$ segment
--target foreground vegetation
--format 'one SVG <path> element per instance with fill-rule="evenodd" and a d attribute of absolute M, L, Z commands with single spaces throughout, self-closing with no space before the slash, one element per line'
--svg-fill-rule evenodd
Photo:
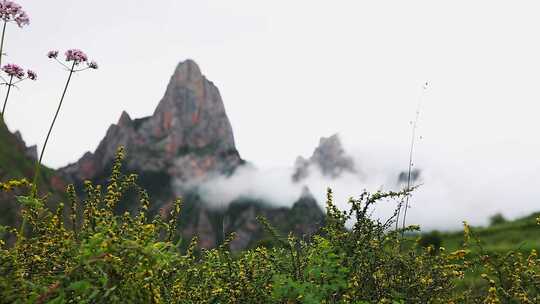
<path fill-rule="evenodd" d="M 21 156 L 24 151 L 14 145 L 4 145 L 0 151 L 1 172 L 7 181 L 0 184 L 0 194 L 19 204 L 15 209 L 23 219 L 0 227 L 0 303 L 357 303 L 540 303 L 540 265 L 534 243 L 509 250 L 526 232 L 528 236 L 537 235 L 536 225 L 531 218 L 515 224 L 501 223 L 488 229 L 472 230 L 465 222 L 463 234 L 433 234 L 413 238 L 419 227 L 404 227 L 410 185 L 402 192 L 363 193 L 359 198 L 350 200 L 350 211 L 339 211 L 333 202 L 332 191 L 328 191 L 325 227 L 314 235 L 300 239 L 292 235 L 282 236 L 262 217 L 260 221 L 273 241 L 244 252 L 234 253 L 229 250 L 229 243 L 235 236 L 229 235 L 217 249 L 200 250 L 196 238 L 190 240 L 180 239 L 178 231 L 182 202 L 178 199 L 168 216 L 160 212 L 155 218 L 149 215 L 151 204 L 147 192 L 137 184 L 137 175 L 121 173 L 124 151 L 119 149 L 108 183 L 103 186 L 87 182 L 84 186 L 85 194 L 76 194 L 72 184 L 52 202 L 37 185 L 52 178 L 52 172 L 41 165 L 46 146 L 58 116 L 73 74 L 89 69 L 97 69 L 97 63 L 89 61 L 85 53 L 75 48 L 65 51 L 65 61 L 58 60 L 59 52 L 55 50 L 48 52 L 47 57 L 59 63 L 69 74 L 42 148 L 34 167 Z M 0 76 L 1 84 L 7 87 L 0 117 L 0 142 L 16 142 L 3 125 L 11 89 L 23 80 L 37 80 L 37 73 L 14 64 L 1 66 L 5 77 Z M 29 24 L 28 16 L 21 6 L 11 1 L 0 0 L 0 13 L 3 29 L 0 39 L 0 64 L 4 53 L 4 34 L 8 23 L 16 23 L 20 28 Z M 372 206 L 394 199 L 400 202 L 394 215 L 383 222 L 369 218 Z M 136 213 L 116 214 L 120 200 L 135 193 L 140 207 Z M 486 246 L 480 239 L 496 240 L 503 232 L 513 240 L 502 247 Z M 397 221 L 404 202 L 403 229 L 398 229 Z M 28 172 L 34 175 L 32 182 L 17 177 L 28 176 Z"/>
<path fill-rule="evenodd" d="M 181 206 L 180 199 L 167 217 L 148 218 L 150 202 L 145 191 L 137 186 L 135 175 L 121 174 L 123 152 L 120 148 L 108 184 L 104 187 L 87 182 L 85 200 L 79 201 L 71 185 L 66 191 L 70 201 L 54 210 L 46 208 L 43 198 L 30 195 L 16 197 L 23 209 L 24 224 L 18 229 L 1 227 L 2 233 L 14 235 L 17 240 L 13 246 L 3 244 L 0 253 L 0 303 L 539 303 L 540 278 L 537 253 L 533 250 L 528 254 L 512 251 L 501 254 L 488 252 L 477 242 L 475 233 L 465 224 L 461 248 L 451 251 L 410 241 L 402 237 L 402 231 L 393 229 L 394 216 L 383 222 L 373 220 L 368 216 L 373 205 L 391 199 L 402 200 L 408 192 L 365 193 L 350 202 L 351 208 L 347 213 L 336 209 L 329 190 L 327 204 L 327 223 L 323 230 L 306 241 L 291 236 L 281 236 L 261 217 L 261 222 L 279 245 L 271 247 L 260 247 L 240 253 L 232 253 L 227 249 L 233 234 L 217 249 L 199 250 L 196 240 L 181 240 L 176 232 Z M 115 205 L 130 191 L 138 192 L 140 206 L 137 214 L 114 214 Z M 0 185 L 2 192 L 22 187 L 31 191 L 32 186 L 27 180 L 14 180 Z M 181 244 L 189 241 L 186 251 L 180 250 Z M 418 227 L 406 227 L 407 232 L 416 231 Z M 353 221 L 351 229 L 345 223 Z M 482 281 L 470 280 L 479 276 Z"/>

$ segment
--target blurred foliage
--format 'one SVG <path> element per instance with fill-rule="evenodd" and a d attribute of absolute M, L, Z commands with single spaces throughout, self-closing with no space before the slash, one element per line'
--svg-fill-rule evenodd
<path fill-rule="evenodd" d="M 228 247 L 235 234 L 229 235 L 217 249 L 198 249 L 197 239 L 182 240 L 177 230 L 182 211 L 182 201 L 178 199 L 167 216 L 149 217 L 150 202 L 146 191 L 138 185 L 136 174 L 121 174 L 121 163 L 124 156 L 123 149 L 119 149 L 110 177 L 104 187 L 88 182 L 83 186 L 87 196 L 80 202 L 73 186 L 67 188 L 67 200 L 55 209 L 48 208 L 44 197 L 18 196 L 14 198 L 21 205 L 24 221 L 19 229 L 1 226 L 0 234 L 13 234 L 17 240 L 13 247 L 0 242 L 0 303 L 538 303 L 540 282 L 539 261 L 535 250 L 527 254 L 517 251 L 495 253 L 484 247 L 480 237 L 483 231 L 472 229 L 465 223 L 459 248 L 448 250 L 439 245 L 447 242 L 444 234 L 436 233 L 415 239 L 401 237 L 418 231 L 418 227 L 407 227 L 404 231 L 392 229 L 396 214 L 383 222 L 369 218 L 373 206 L 391 199 L 402 199 L 408 192 L 390 192 L 362 193 L 359 198 L 350 200 L 350 211 L 339 210 L 333 202 L 332 192 L 328 190 L 325 227 L 308 240 L 280 235 L 266 218 L 258 218 L 272 239 L 261 242 L 257 248 L 233 254 Z M 138 209 L 135 213 L 116 214 L 115 210 L 122 197 L 133 192 L 137 193 Z M 15 179 L 0 185 L 0 191 L 6 192 L 31 186 L 27 181 Z M 470 281 L 473 277 L 480 277 L 482 282 Z"/>
<path fill-rule="evenodd" d="M 437 231 L 433 231 L 426 234 L 424 234 L 420 237 L 417 244 L 424 248 L 432 247 L 434 251 L 434 253 L 438 253 L 440 248 L 441 246 L 442 248 L 442 239 L 440 233 Z"/>
<path fill-rule="evenodd" d="M 507 221 L 501 213 L 498 213 L 490 217 L 489 222 L 490 222 L 490 226 L 493 226 L 503 224 L 507 222 Z"/>

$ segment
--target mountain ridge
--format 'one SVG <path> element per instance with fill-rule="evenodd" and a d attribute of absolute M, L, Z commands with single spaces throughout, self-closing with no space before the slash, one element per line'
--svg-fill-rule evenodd
<path fill-rule="evenodd" d="M 291 208 L 275 207 L 258 199 L 244 198 L 229 202 L 224 210 L 213 208 L 211 202 L 204 201 L 198 193 L 198 185 L 217 176 L 229 176 L 246 163 L 241 157 L 235 145 L 233 130 L 218 88 L 204 76 L 195 61 L 189 59 L 180 63 L 176 67 L 163 96 L 152 115 L 133 120 L 126 111 L 122 112 L 116 124 L 112 124 L 94 152 L 87 152 L 76 162 L 59 169 L 65 179 L 81 187 L 85 179 L 104 184 L 109 173 L 116 149 L 121 145 L 126 149 L 125 171 L 138 174 L 141 186 L 147 189 L 153 202 L 151 209 L 155 213 L 171 208 L 173 200 L 177 197 L 184 197 L 184 213 L 181 217 L 180 230 L 184 238 L 199 237 L 201 247 L 208 248 L 217 246 L 223 238 L 224 233 L 237 232 L 237 238 L 231 243 L 231 247 L 240 250 L 253 245 L 264 238 L 264 232 L 256 220 L 256 215 L 263 215 L 284 232 L 295 231 L 298 235 L 314 232 L 322 225 L 324 214 L 314 199 L 307 205 L 304 197 L 298 198 L 298 202 L 289 202 Z M 291 216 L 295 214 L 309 214 L 311 218 L 307 220 L 299 220 L 300 224 L 289 222 L 293 218 L 298 221 L 299 216 Z M 120 211 L 131 211 L 134 207 L 128 202 L 124 202 Z"/>

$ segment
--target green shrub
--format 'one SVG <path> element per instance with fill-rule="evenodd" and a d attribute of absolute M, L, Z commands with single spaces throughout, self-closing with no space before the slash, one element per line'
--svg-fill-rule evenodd
<path fill-rule="evenodd" d="M 423 235 L 419 238 L 418 243 L 421 247 L 426 248 L 431 246 L 436 254 L 437 253 L 438 253 L 443 243 L 440 233 L 437 231 L 433 231 L 431 232 Z"/>
<path fill-rule="evenodd" d="M 489 218 L 490 226 L 493 226 L 503 224 L 507 222 L 507 221 L 504 216 L 500 213 L 497 213 Z"/>
<path fill-rule="evenodd" d="M 176 230 L 182 202 L 178 201 L 167 217 L 148 218 L 150 204 L 146 192 L 136 184 L 136 175 L 123 175 L 120 170 L 124 152 L 120 148 L 107 185 L 103 187 L 86 182 L 84 199 L 80 202 L 72 185 L 67 188 L 68 201 L 54 210 L 47 209 L 44 198 L 25 196 L 15 198 L 22 206 L 23 225 L 19 229 L 0 227 L 0 234 L 12 234 L 18 239 L 12 247 L 0 242 L 0 303 L 539 303 L 540 275 L 536 251 L 527 256 L 515 252 L 499 255 L 486 252 L 470 228 L 465 224 L 463 248 L 449 253 L 443 248 L 437 253 L 436 234 L 431 234 L 431 239 L 418 242 L 402 237 L 403 232 L 416 232 L 419 227 L 408 227 L 404 231 L 392 229 L 397 213 L 383 222 L 369 218 L 371 206 L 392 199 L 401 199 L 409 192 L 364 193 L 357 199 L 350 199 L 350 211 L 340 211 L 333 203 L 332 192 L 328 190 L 326 224 L 322 231 L 308 240 L 300 240 L 291 235 L 282 238 L 264 218 L 259 218 L 272 239 L 264 243 L 272 245 L 232 254 L 228 248 L 234 234 L 230 235 L 219 248 L 207 250 L 198 248 L 196 239 L 182 240 Z M 139 209 L 135 214 L 115 214 L 114 209 L 123 196 L 134 191 L 138 194 Z M 33 187 L 26 180 L 0 183 L 0 191 L 8 191 L 18 187 Z M 472 245 L 481 249 L 469 250 Z"/>

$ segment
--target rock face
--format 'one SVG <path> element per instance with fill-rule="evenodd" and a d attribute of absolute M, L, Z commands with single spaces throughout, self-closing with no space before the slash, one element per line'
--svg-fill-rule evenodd
<path fill-rule="evenodd" d="M 349 156 L 348 156 L 343 148 L 338 135 L 335 134 L 327 138 L 323 137 L 320 140 L 319 145 L 315 150 L 312 156 L 308 160 L 300 156 L 296 159 L 295 166 L 295 172 L 292 177 L 294 182 L 298 182 L 309 176 L 310 172 L 313 168 L 320 170 L 321 174 L 324 176 L 332 178 L 336 178 L 340 176 L 345 172 L 353 173 L 357 172 L 353 159 Z"/>
<path fill-rule="evenodd" d="M 284 234 L 291 232 L 298 237 L 302 239 L 308 239 L 317 232 L 324 223 L 325 217 L 315 199 L 306 187 L 303 193 L 299 199 L 293 204 L 291 208 L 271 208 L 263 203 L 255 204 L 248 202 L 234 202 L 225 214 L 224 222 L 224 230 L 226 233 L 234 231 L 237 237 L 230 244 L 232 250 L 239 250 L 259 243 L 265 239 L 265 232 L 256 219 L 256 215 L 261 215 L 268 219 L 270 223 Z"/>
<path fill-rule="evenodd" d="M 242 161 L 235 147 L 231 125 L 226 115 L 224 106 L 218 89 L 204 77 L 195 62 L 188 60 L 179 64 L 171 78 L 164 96 L 152 116 L 133 120 L 125 111 L 121 114 L 118 123 L 110 126 L 105 136 L 94 153 L 87 153 L 76 163 L 60 170 L 76 180 L 94 179 L 110 166 L 118 146 L 123 145 L 127 152 L 127 169 L 139 172 L 160 172 L 168 175 L 171 179 L 172 183 L 180 187 L 188 182 L 205 178 L 212 174 L 226 174 L 232 172 Z"/>
<path fill-rule="evenodd" d="M 247 199 L 240 202 L 233 203 L 225 210 L 214 210 L 197 194 L 197 185 L 217 175 L 229 175 L 244 163 L 236 149 L 231 125 L 227 117 L 222 99 L 216 86 L 203 76 L 197 64 L 190 59 L 179 64 L 171 78 L 164 95 L 152 116 L 133 120 L 125 111 L 121 114 L 118 123 L 110 126 L 105 136 L 94 153 L 87 153 L 77 162 L 61 169 L 64 176 L 73 183 L 80 184 L 85 180 L 104 182 L 110 171 L 117 147 L 121 145 L 125 147 L 127 156 L 124 171 L 137 173 L 139 177 L 139 184 L 148 190 L 153 203 L 152 210 L 157 213 L 159 209 L 168 210 L 176 197 L 184 197 L 184 207 L 180 222 L 182 235 L 186 238 L 198 236 L 202 248 L 215 247 L 223 238 L 224 232 L 237 232 L 238 239 L 233 242 L 234 249 L 242 249 L 255 243 L 261 232 L 255 218 L 258 213 L 273 218 L 273 222 L 286 221 L 291 210 L 287 208 L 276 209 L 267 206 L 262 202 Z M 305 229 L 314 229 L 315 223 L 307 223 Z M 315 212 L 322 216 L 322 212 L 315 203 Z M 131 210 L 131 206 L 124 206 L 126 210 Z"/>
<path fill-rule="evenodd" d="M 22 135 L 19 131 L 15 131 L 14 135 L 17 139 L 19 142 L 18 146 L 24 147 L 24 155 L 30 159 L 34 161 L 38 159 L 38 155 L 37 146 L 35 145 L 29 146 L 27 147 L 25 142 L 22 137 Z"/>

